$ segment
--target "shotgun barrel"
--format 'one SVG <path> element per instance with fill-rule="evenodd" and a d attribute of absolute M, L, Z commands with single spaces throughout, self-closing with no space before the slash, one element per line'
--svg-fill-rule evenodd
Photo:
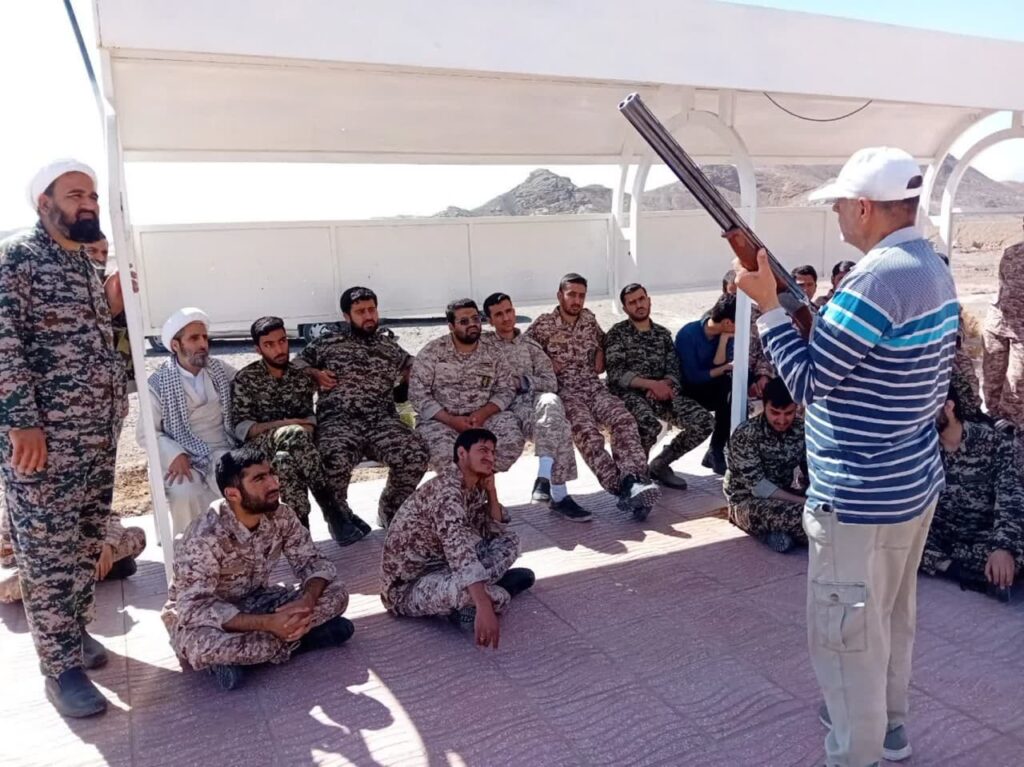
<path fill-rule="evenodd" d="M 639 94 L 631 93 L 619 105 L 619 110 L 672 172 L 716 222 L 744 267 L 750 270 L 757 270 L 756 254 L 761 248 L 766 251 L 771 269 L 775 278 L 781 303 L 805 338 L 809 336 L 814 309 L 806 295 L 787 270 L 778 261 L 748 225 L 643 102 Z"/>

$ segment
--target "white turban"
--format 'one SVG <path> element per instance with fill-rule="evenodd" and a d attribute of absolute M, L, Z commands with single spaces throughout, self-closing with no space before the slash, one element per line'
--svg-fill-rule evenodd
<path fill-rule="evenodd" d="M 95 185 L 97 181 L 96 175 L 92 168 L 76 159 L 67 158 L 54 161 L 40 169 L 33 177 L 28 187 L 28 197 L 31 208 L 35 211 L 38 207 L 38 198 L 54 181 L 64 174 L 72 172 L 79 172 L 89 176 Z"/>
<path fill-rule="evenodd" d="M 178 333 L 188 325 L 194 322 L 202 322 L 208 330 L 210 322 L 208 315 L 201 309 L 194 307 L 187 307 L 179 310 L 166 320 L 162 328 L 161 337 L 162 345 L 171 352 L 171 342 Z"/>

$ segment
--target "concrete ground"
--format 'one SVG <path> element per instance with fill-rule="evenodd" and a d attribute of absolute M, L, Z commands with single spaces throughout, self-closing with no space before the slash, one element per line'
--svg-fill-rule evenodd
<path fill-rule="evenodd" d="M 110 665 L 92 675 L 113 704 L 105 717 L 65 722 L 48 705 L 21 607 L 0 604 L 0 667 L 4 668 L 0 713 L 0 765 L 444 765 L 449 766 L 664 765 L 809 767 L 822 764 L 824 730 L 815 718 L 819 697 L 806 652 L 804 618 L 806 554 L 777 555 L 739 532 L 722 518 L 720 480 L 697 466 L 695 454 L 676 466 L 692 477 L 689 492 L 667 492 L 645 525 L 628 520 L 587 471 L 569 488 L 597 517 L 589 526 L 556 519 L 543 505 L 527 505 L 536 462 L 527 456 L 498 481 L 524 548 L 521 564 L 534 568 L 539 579 L 532 591 L 516 599 L 503 619 L 500 650 L 479 650 L 468 636 L 443 621 L 396 619 L 385 613 L 377 596 L 381 530 L 353 547 L 340 549 L 328 540 L 323 522 L 314 523 L 314 535 L 351 589 L 355 638 L 342 648 L 298 657 L 286 665 L 256 670 L 240 690 L 223 694 L 205 674 L 180 669 L 158 616 L 167 588 L 149 517 L 139 518 L 152 536 L 137 575 L 125 582 L 99 584 L 95 633 L 111 651 Z M 915 752 L 908 764 L 1017 767 L 1024 762 L 1024 601 L 1005 606 L 946 582 L 922 577 L 909 732 Z M 353 506 L 372 522 L 381 482 L 353 485 Z"/>

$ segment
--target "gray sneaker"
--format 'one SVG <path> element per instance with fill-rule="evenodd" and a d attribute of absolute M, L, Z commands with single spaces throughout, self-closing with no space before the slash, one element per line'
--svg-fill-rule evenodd
<path fill-rule="evenodd" d="M 903 761 L 912 755 L 912 749 L 907 736 L 905 726 L 899 725 L 887 730 L 884 741 L 883 748 L 883 756 L 888 761 Z"/>

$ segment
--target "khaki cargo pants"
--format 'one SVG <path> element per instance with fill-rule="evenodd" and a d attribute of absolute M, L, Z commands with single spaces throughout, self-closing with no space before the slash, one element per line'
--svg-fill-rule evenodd
<path fill-rule="evenodd" d="M 805 507 L 803 520 L 809 543 L 807 614 L 809 647 L 813 666 L 833 723 L 825 742 L 828 767 L 865 767 L 881 760 L 886 728 L 905 723 L 908 711 L 908 692 L 916 618 L 917 572 L 935 504 L 915 519 L 897 524 L 869 525 L 839 523 L 832 512 Z"/>

